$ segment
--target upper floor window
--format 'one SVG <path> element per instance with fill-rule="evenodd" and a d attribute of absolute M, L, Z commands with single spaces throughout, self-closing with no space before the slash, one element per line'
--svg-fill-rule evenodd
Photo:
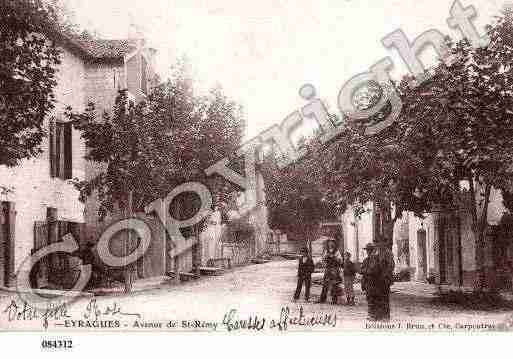
<path fill-rule="evenodd" d="M 72 179 L 72 122 L 64 122 L 60 121 L 53 117 L 50 121 L 49 138 L 50 160 L 50 174 L 51 178 Z"/>

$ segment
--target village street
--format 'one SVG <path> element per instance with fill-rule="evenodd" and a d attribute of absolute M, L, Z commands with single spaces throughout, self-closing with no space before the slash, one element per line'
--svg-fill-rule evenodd
<path fill-rule="evenodd" d="M 282 308 L 290 308 L 289 318 L 298 317 L 302 306 L 305 320 L 331 315 L 331 325 L 318 325 L 314 327 L 295 325 L 289 325 L 287 330 L 338 330 L 342 329 L 363 330 L 379 330 L 384 328 L 371 328 L 371 323 L 366 322 L 367 312 L 367 304 L 364 296 L 357 285 L 357 305 L 353 307 L 342 305 L 316 304 L 322 287 L 313 284 L 311 301 L 307 303 L 301 298 L 296 304 L 291 300 L 296 283 L 297 261 L 276 260 L 265 264 L 255 264 L 231 270 L 221 276 L 207 277 L 177 285 L 170 284 L 158 289 L 145 290 L 126 295 L 122 294 L 95 297 L 95 305 L 103 314 L 115 305 L 122 313 L 134 314 L 138 313 L 142 316 L 114 314 L 84 317 L 84 313 L 89 313 L 91 306 L 91 298 L 82 298 L 68 308 L 69 319 L 76 320 L 86 319 L 104 321 L 117 319 L 123 329 L 148 330 L 156 325 L 163 330 L 212 330 L 215 322 L 215 331 L 226 331 L 228 326 L 222 322 L 226 314 L 235 309 L 230 320 L 224 320 L 233 323 L 237 320 L 248 320 L 251 315 L 254 321 L 256 315 L 259 320 L 266 319 L 267 325 L 272 320 L 279 321 Z M 463 325 L 481 326 L 487 324 L 498 326 L 512 316 L 513 312 L 505 310 L 498 310 L 490 312 L 464 310 L 454 305 L 439 305 L 433 302 L 435 287 L 424 284 L 408 282 L 395 284 L 392 288 L 391 303 L 392 319 L 386 328 L 401 330 L 423 326 L 425 330 L 458 329 Z M 6 308 L 16 296 L 0 293 L 0 303 L 1 307 L 0 320 L 3 328 L 21 327 L 41 329 L 41 320 L 8 321 Z M 50 322 L 49 329 L 59 329 L 65 322 L 61 319 Z M 177 325 L 171 329 L 165 326 L 172 320 Z M 68 326 L 77 325 L 68 320 Z M 332 323 L 336 314 L 336 324 Z M 135 320 L 142 325 L 134 325 Z M 237 332 L 249 331 L 245 329 Z"/>

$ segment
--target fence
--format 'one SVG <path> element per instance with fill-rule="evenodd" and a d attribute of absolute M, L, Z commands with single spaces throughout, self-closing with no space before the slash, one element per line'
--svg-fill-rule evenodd
<path fill-rule="evenodd" d="M 232 266 L 242 265 L 250 263 L 253 256 L 252 253 L 251 243 L 248 241 L 244 241 L 242 242 L 222 243 L 222 247 L 221 252 L 222 258 L 229 258 Z"/>

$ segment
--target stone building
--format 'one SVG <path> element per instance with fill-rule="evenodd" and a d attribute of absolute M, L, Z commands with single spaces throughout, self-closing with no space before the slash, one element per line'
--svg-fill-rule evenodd
<path fill-rule="evenodd" d="M 421 219 L 409 212 L 409 246 L 410 260 L 414 280 L 423 281 L 427 280 L 452 288 L 475 289 L 478 285 L 477 251 L 476 253 L 477 240 L 472 230 L 472 222 L 470 212 L 462 207 L 457 210 L 445 210 L 437 209 Z M 511 287 L 511 270 L 508 265 L 513 259 L 511 252 L 511 238 L 503 238 L 496 234 L 496 229 L 502 217 L 507 211 L 503 205 L 502 198 L 500 191 L 492 189 L 487 219 L 488 223 L 484 254 L 484 268 L 486 286 L 490 288 L 506 289 Z"/>
<path fill-rule="evenodd" d="M 158 81 L 155 70 L 155 62 L 156 50 L 146 46 L 145 39 L 100 40 L 94 39 L 81 39 L 73 41 L 90 54 L 84 61 L 85 69 L 84 91 L 86 103 L 91 102 L 95 104 L 97 115 L 101 116 L 104 111 L 111 112 L 120 90 L 127 90 L 129 99 L 137 103 L 144 99 L 152 88 L 156 85 Z M 94 238 L 98 236 L 104 224 L 98 215 L 99 203 L 95 192 L 85 203 L 84 219 L 86 224 L 86 236 Z M 102 164 L 86 161 L 85 166 L 85 179 L 91 179 L 104 169 Z"/>
<path fill-rule="evenodd" d="M 146 47 L 144 41 L 139 39 L 107 40 L 84 38 L 71 38 L 60 33 L 49 33 L 45 36 L 57 39 L 62 51 L 61 62 L 57 70 L 57 85 L 54 91 L 56 99 L 55 109 L 45 123 L 48 133 L 42 144 L 43 153 L 35 158 L 25 160 L 15 168 L 0 167 L 0 184 L 10 190 L 0 193 L 1 210 L 0 215 L 0 286 L 14 286 L 17 268 L 32 252 L 50 243 L 58 241 L 61 236 L 70 232 L 77 237 L 82 237 L 86 221 L 91 229 L 97 225 L 96 203 L 93 197 L 85 206 L 78 201 L 78 193 L 69 180 L 74 178 L 83 179 L 94 175 L 98 168 L 84 160 L 86 149 L 79 132 L 71 126 L 63 114 L 67 106 L 71 106 L 76 111 L 82 111 L 89 102 L 95 102 L 98 112 L 111 109 L 119 90 L 127 88 L 134 101 L 142 100 L 152 86 L 155 50 Z M 50 274 L 44 273 L 45 278 L 40 278 L 40 286 L 45 286 Z M 64 268 L 57 268 L 61 273 Z"/>
<path fill-rule="evenodd" d="M 365 252 L 364 248 L 368 243 L 372 243 L 374 241 L 373 220 L 373 208 L 372 204 L 367 204 L 365 212 L 359 218 L 355 216 L 352 208 L 348 208 L 341 216 L 341 223 L 343 230 L 344 251 L 351 253 L 352 260 L 356 262 L 362 262 L 365 257 Z"/>
<path fill-rule="evenodd" d="M 478 286 L 478 275 L 476 246 L 477 241 L 471 227 L 471 216 L 469 211 L 463 208 L 448 210 L 435 208 L 432 213 L 426 213 L 422 219 L 409 212 L 405 212 L 401 218 L 397 220 L 394 226 L 393 245 L 392 249 L 394 256 L 396 273 L 404 271 L 409 272 L 411 280 L 438 284 L 445 288 L 472 290 Z M 486 243 L 484 253 L 485 279 L 486 287 L 497 289 L 511 289 L 513 254 L 513 248 L 511 234 L 501 232 L 498 225 L 504 214 L 508 213 L 503 204 L 500 191 L 492 189 L 487 219 L 489 228 L 486 234 Z M 375 241 L 374 214 L 375 207 L 369 203 L 366 207 L 366 212 L 356 219 L 350 207 L 342 216 L 340 222 L 344 235 L 344 250 L 350 252 L 354 261 L 361 262 L 365 256 L 364 248 L 366 244 Z"/>
<path fill-rule="evenodd" d="M 200 235 L 201 249 L 201 261 L 203 265 L 214 262 L 223 258 L 229 258 L 234 265 L 245 263 L 268 252 L 267 244 L 270 232 L 268 224 L 268 211 L 265 201 L 265 187 L 262 175 L 257 170 L 257 177 L 253 188 L 247 192 L 233 192 L 231 203 L 226 206 L 231 209 L 227 212 L 227 219 L 223 222 L 220 208 L 216 208 L 210 216 L 205 229 Z M 256 205 L 252 206 L 253 201 L 247 201 L 250 195 L 256 196 Z"/>

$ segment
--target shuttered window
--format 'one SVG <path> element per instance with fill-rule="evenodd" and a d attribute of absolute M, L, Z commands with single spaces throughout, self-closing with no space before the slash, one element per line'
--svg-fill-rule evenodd
<path fill-rule="evenodd" d="M 52 117 L 50 124 L 49 134 L 50 162 L 50 173 L 51 177 L 65 179 L 72 179 L 72 124 L 69 122 L 61 122 Z"/>

